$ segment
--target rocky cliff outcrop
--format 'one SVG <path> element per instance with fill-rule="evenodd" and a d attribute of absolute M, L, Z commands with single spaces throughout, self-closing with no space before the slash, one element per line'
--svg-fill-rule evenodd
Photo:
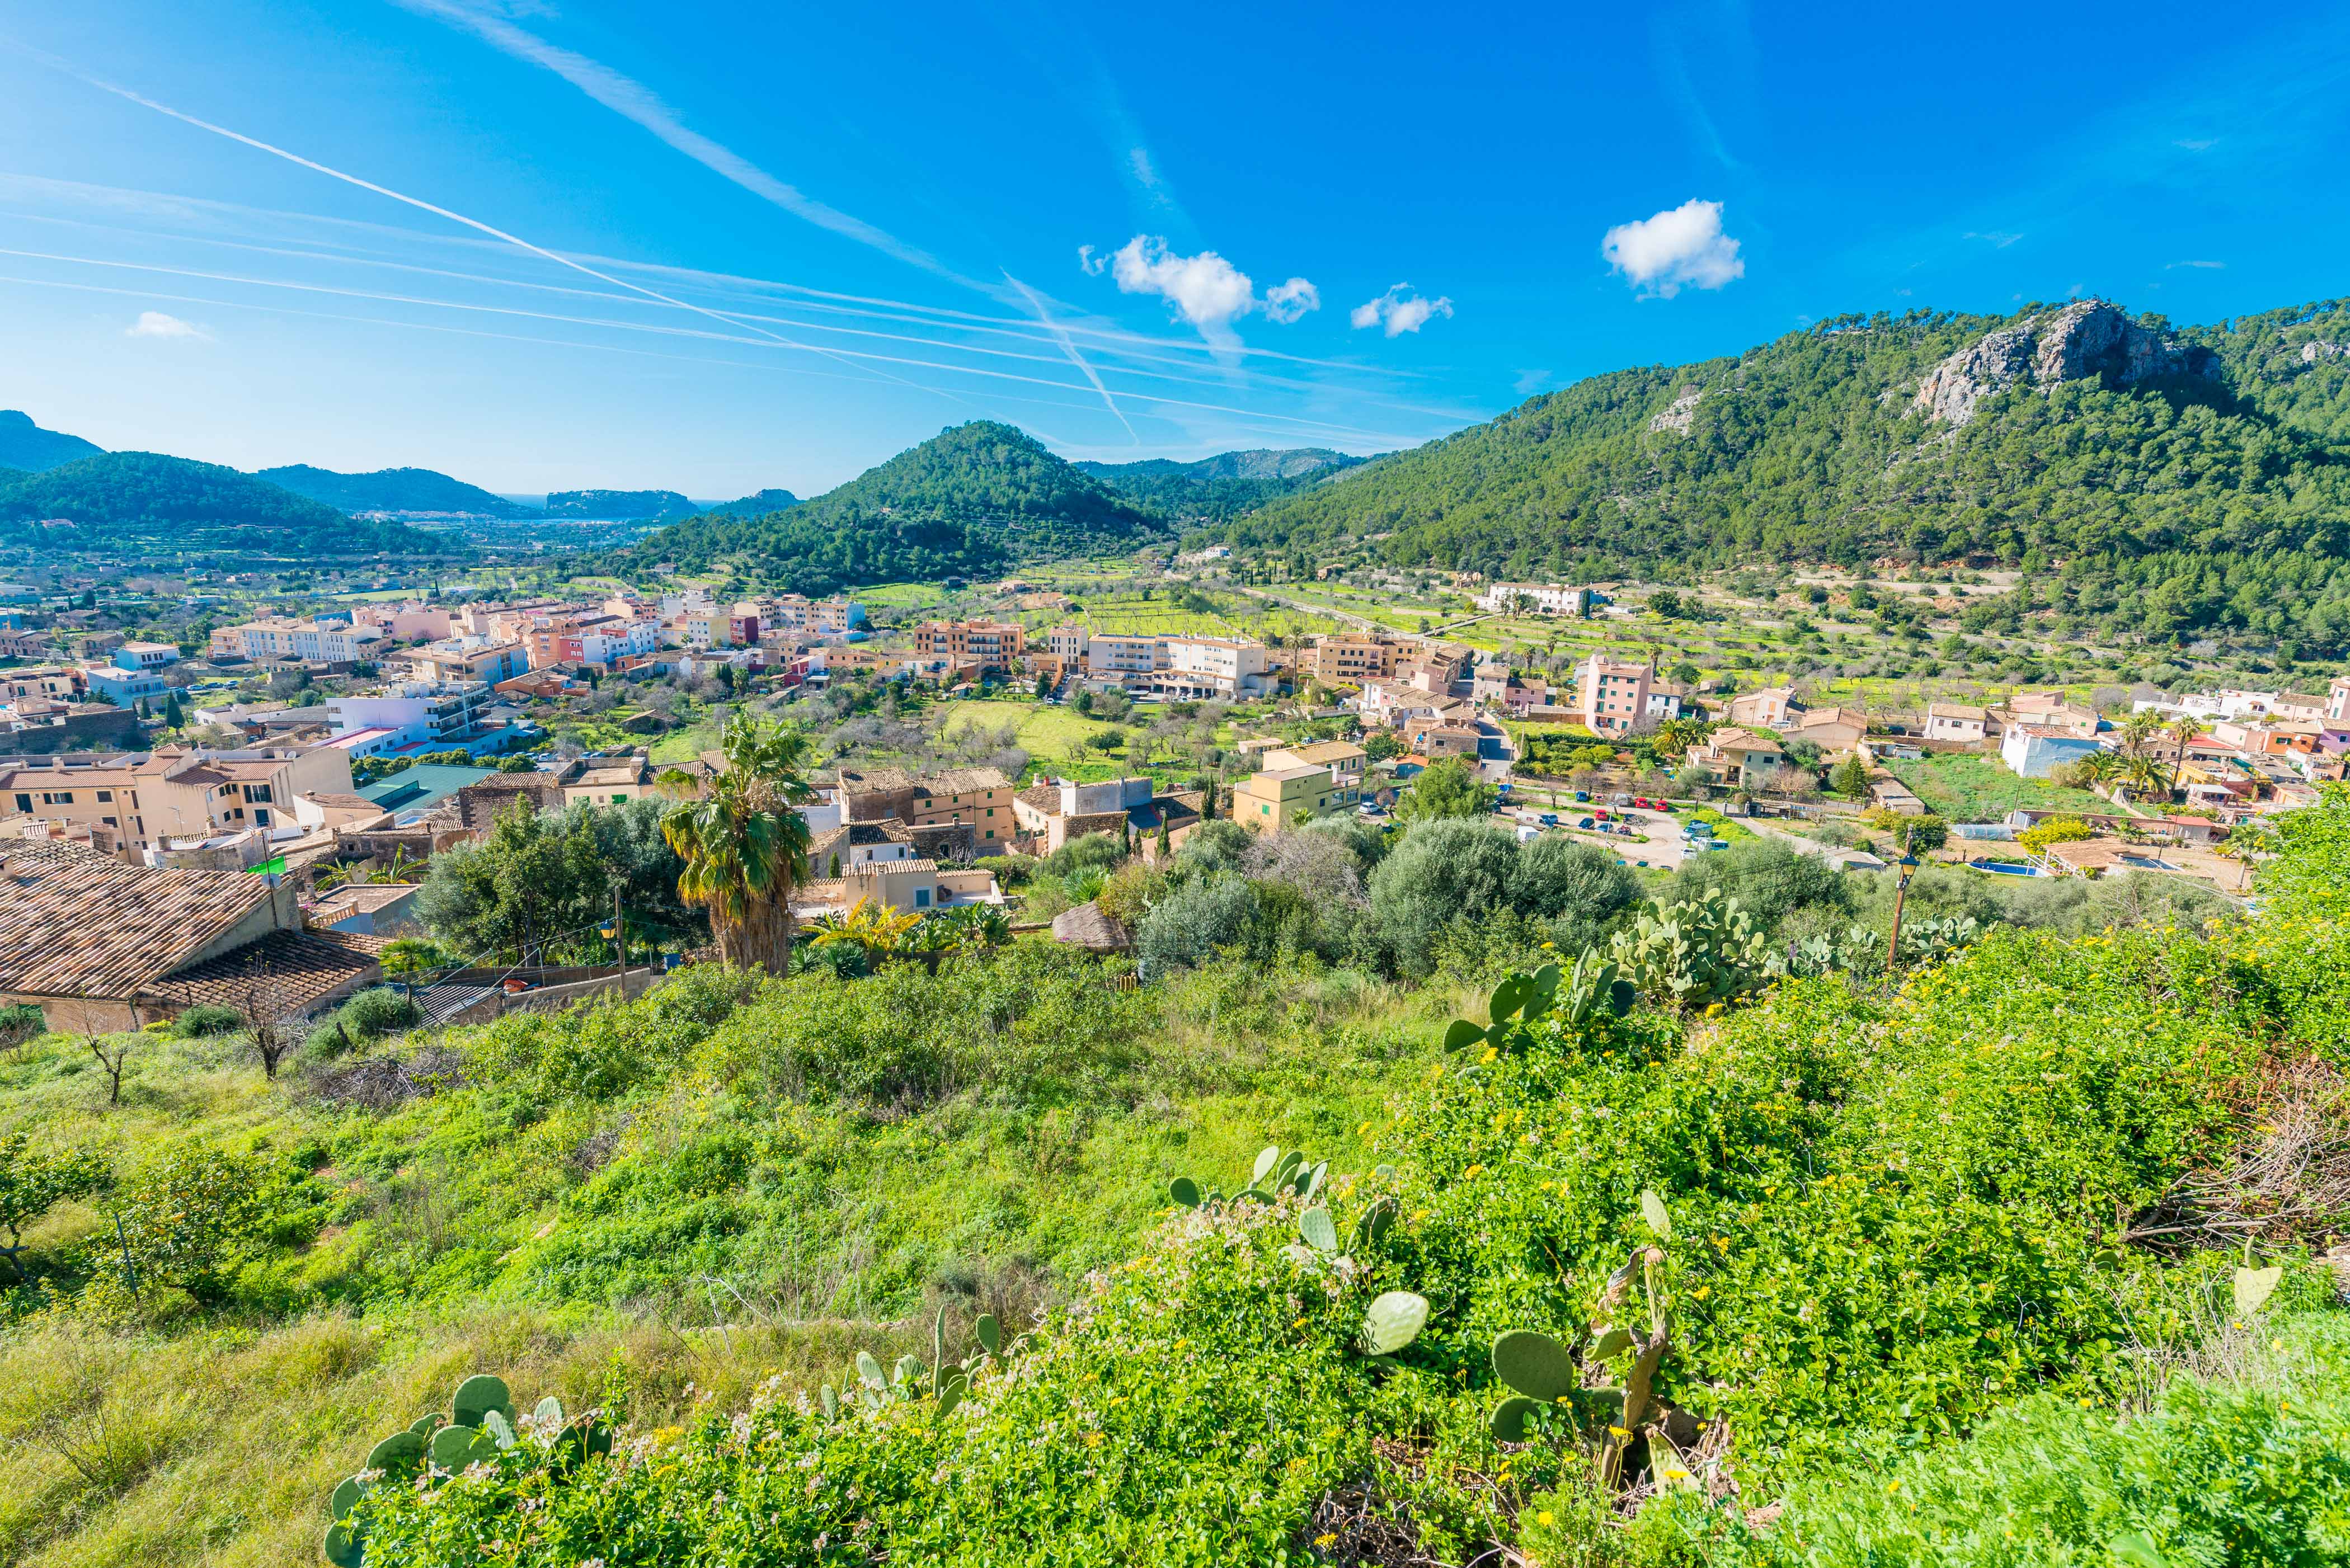
<path fill-rule="evenodd" d="M 2095 377 L 2116 389 L 2161 377 L 2213 375 L 2216 358 L 2208 348 L 2176 345 L 2135 323 L 2118 306 L 2090 298 L 1993 333 L 1939 363 L 1925 377 L 1910 405 L 1938 422 L 1961 426 L 1972 417 L 1980 401 L 2022 382 L 2047 389 L 2063 381 Z"/>
<path fill-rule="evenodd" d="M 1690 431 L 1697 407 L 1705 394 L 1700 387 L 1692 384 L 1682 387 L 1671 403 L 1653 416 L 1648 427 L 1653 432 L 1669 430 L 1685 434 Z"/>

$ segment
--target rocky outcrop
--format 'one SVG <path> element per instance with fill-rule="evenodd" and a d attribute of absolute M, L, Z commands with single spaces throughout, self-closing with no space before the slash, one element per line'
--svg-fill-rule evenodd
<path fill-rule="evenodd" d="M 1652 418 L 1648 427 L 1652 431 L 1671 431 L 1685 434 L 1690 431 L 1697 407 L 1704 396 L 1703 389 L 1693 384 L 1682 387 L 1669 405 Z"/>
<path fill-rule="evenodd" d="M 2319 339 L 2303 343 L 2298 357 L 2303 364 L 2314 364 L 2322 359 L 2350 355 L 2350 347 Z"/>
<path fill-rule="evenodd" d="M 2118 306 L 2089 298 L 1991 334 L 1942 361 L 1928 374 L 1910 403 L 1934 421 L 1960 426 L 1971 419 L 1980 401 L 2022 382 L 2048 390 L 2063 381 L 2095 378 L 2116 389 L 2166 376 L 2211 376 L 2217 360 L 2209 348 L 2175 345 L 2135 323 Z"/>

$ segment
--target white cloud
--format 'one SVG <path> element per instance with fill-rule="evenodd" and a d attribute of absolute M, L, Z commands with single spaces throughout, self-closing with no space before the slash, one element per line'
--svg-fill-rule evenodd
<path fill-rule="evenodd" d="M 1552 373 L 1547 368 L 1522 370 L 1513 382 L 1515 391 L 1521 396 L 1529 396 L 1547 389 L 1552 379 Z"/>
<path fill-rule="evenodd" d="M 2190 151 L 2200 151 L 2208 150 L 2216 144 L 2216 139 L 2181 139 L 2175 140 L 2174 145 Z"/>
<path fill-rule="evenodd" d="M 1302 318 L 1306 313 L 1319 308 L 1321 304 L 1318 289 L 1309 281 L 1302 277 L 1293 277 L 1284 284 L 1268 289 L 1263 297 L 1262 307 L 1268 317 L 1277 324 L 1291 324 Z"/>
<path fill-rule="evenodd" d="M 1292 324 L 1320 305 L 1319 290 L 1307 279 L 1296 276 L 1258 296 L 1251 278 L 1212 250 L 1184 257 L 1170 252 L 1163 237 L 1137 234 L 1107 259 L 1108 267 L 1120 292 L 1160 296 L 1212 343 L 1228 344 L 1234 340 L 1233 324 L 1241 317 L 1259 309 L 1276 324 Z M 1080 249 L 1080 266 L 1090 275 L 1102 271 L 1103 263 L 1088 245 Z"/>
<path fill-rule="evenodd" d="M 2181 267 L 2208 270 L 2220 270 L 2225 268 L 2227 264 L 2220 261 L 2206 260 L 2185 260 L 2166 265 L 2165 270 L 2170 270 Z"/>
<path fill-rule="evenodd" d="M 130 337 L 200 341 L 213 341 L 212 334 L 203 327 L 165 313 L 150 310 L 141 312 L 132 326 L 125 330 Z"/>
<path fill-rule="evenodd" d="M 1612 267 L 1646 293 L 1669 299 L 1684 286 L 1716 290 L 1742 276 L 1745 269 L 1738 241 L 1722 233 L 1722 202 L 1691 199 L 1679 207 L 1659 212 L 1650 217 L 1611 227 L 1603 237 L 1602 253 Z"/>
<path fill-rule="evenodd" d="M 1450 318 L 1454 313 L 1452 303 L 1447 296 L 1431 300 L 1411 294 L 1409 283 L 1398 283 L 1378 297 L 1354 308 L 1349 317 L 1351 326 L 1358 330 L 1382 325 L 1389 339 L 1407 332 L 1416 333 L 1430 318 L 1440 316 Z"/>
<path fill-rule="evenodd" d="M 1088 244 L 1077 247 L 1081 270 L 1087 275 L 1100 275 L 1108 266 L 1108 258 L 1097 254 L 1094 246 Z"/>
<path fill-rule="evenodd" d="M 1997 231 L 1980 232 L 1969 231 L 1961 238 L 1984 241 L 1997 248 L 2007 249 L 2024 236 L 2020 233 Z"/>

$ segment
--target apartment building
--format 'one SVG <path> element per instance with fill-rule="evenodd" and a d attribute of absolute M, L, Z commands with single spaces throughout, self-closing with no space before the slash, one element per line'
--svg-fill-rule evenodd
<path fill-rule="evenodd" d="M 1270 748 L 1262 760 L 1262 772 L 1284 772 L 1302 767 L 1323 767 L 1338 788 L 1337 800 L 1347 805 L 1363 798 L 1363 787 L 1367 766 L 1367 753 L 1365 748 L 1348 742 L 1333 741 Z"/>
<path fill-rule="evenodd" d="M 411 678 L 428 682 L 463 684 L 479 681 L 494 685 L 526 674 L 530 667 L 530 650 L 522 640 L 483 641 L 468 639 L 451 639 L 426 646 L 406 656 Z"/>
<path fill-rule="evenodd" d="M 92 695 L 123 707 L 129 707 L 142 699 L 162 697 L 170 685 L 160 673 L 151 670 L 126 669 L 109 664 L 87 666 L 84 670 L 84 679 Z"/>
<path fill-rule="evenodd" d="M 0 700 L 14 701 L 28 698 L 42 698 L 63 704 L 78 701 L 87 688 L 87 677 L 80 668 L 60 665 L 44 665 L 0 670 Z"/>
<path fill-rule="evenodd" d="M 820 635 L 842 635 L 867 624 L 868 618 L 863 605 L 839 597 L 823 601 L 811 601 L 803 596 L 786 595 L 775 601 L 775 624 L 785 628 Z"/>
<path fill-rule="evenodd" d="M 1097 634 L 1091 637 L 1087 655 L 1086 671 L 1089 677 L 1099 680 L 1118 680 L 1130 685 L 1147 683 L 1149 677 L 1167 665 L 1166 639 L 1148 634 Z"/>
<path fill-rule="evenodd" d="M 1154 672 L 1153 687 L 1160 695 L 1175 699 L 1225 700 L 1255 696 L 1270 691 L 1274 684 L 1267 649 L 1258 642 L 1222 639 L 1190 637 L 1163 639 L 1165 659 L 1163 667 Z"/>
<path fill-rule="evenodd" d="M 315 618 L 307 621 L 276 617 L 214 629 L 208 646 L 213 656 L 253 659 L 271 657 L 334 663 L 362 662 L 376 659 L 392 640 L 372 627 L 359 627 L 341 618 Z"/>
<path fill-rule="evenodd" d="M 629 619 L 605 613 L 554 618 L 532 627 L 525 637 L 532 670 L 573 663 L 608 667 L 626 658 L 655 652 L 659 642 L 660 624 L 649 619 Z"/>
<path fill-rule="evenodd" d="M 1015 788 L 1001 771 L 989 767 L 952 769 L 912 781 L 912 794 L 901 818 L 916 828 L 956 823 L 969 826 L 981 854 L 997 853 L 1018 835 L 1013 806 Z"/>
<path fill-rule="evenodd" d="M 483 680 L 456 683 L 416 681 L 397 684 L 380 692 L 331 698 L 326 705 L 335 734 L 328 743 L 357 758 L 406 750 L 482 749 L 489 738 L 484 730 L 483 716 L 498 700 L 492 687 Z"/>
<path fill-rule="evenodd" d="M 1050 628 L 1045 635 L 1045 647 L 1050 653 L 1060 660 L 1062 670 L 1080 672 L 1087 669 L 1090 644 L 1090 634 L 1083 625 L 1073 622 L 1066 622 Z"/>
<path fill-rule="evenodd" d="M 1585 725 L 1597 734 L 1621 733 L 1632 730 L 1648 717 L 1653 674 L 1647 663 L 1613 659 L 1596 652 L 1576 667 L 1578 704 Z"/>
<path fill-rule="evenodd" d="M 1316 638 L 1310 670 L 1315 679 L 1326 684 L 1344 683 L 1358 684 L 1391 679 L 1397 672 L 1399 649 L 1396 643 L 1380 639 L 1324 636 Z"/>
<path fill-rule="evenodd" d="M 193 751 L 172 748 L 151 753 L 105 753 L 29 756 L 0 764 L 0 807 L 36 820 L 97 831 L 92 841 L 129 859 L 172 840 L 294 825 L 296 796 L 352 792 L 348 756 L 331 747 L 267 747 L 231 751 Z"/>
<path fill-rule="evenodd" d="M 1025 630 L 1018 624 L 983 620 L 966 621 L 927 621 L 916 627 L 914 633 L 916 652 L 921 662 L 951 668 L 967 664 L 976 665 L 981 670 L 1009 670 L 1025 649 Z"/>

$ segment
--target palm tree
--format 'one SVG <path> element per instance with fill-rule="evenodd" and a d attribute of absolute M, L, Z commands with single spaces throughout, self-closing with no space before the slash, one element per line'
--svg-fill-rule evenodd
<path fill-rule="evenodd" d="M 808 879 L 809 831 L 799 807 L 815 794 L 802 774 L 812 748 L 803 731 L 739 712 L 726 722 L 722 741 L 725 767 L 706 783 L 684 770 L 669 769 L 659 782 L 675 799 L 660 820 L 664 839 L 685 862 L 678 889 L 684 901 L 707 907 L 721 957 L 727 962 L 787 974 L 795 929 L 788 900 L 793 887 Z"/>
<path fill-rule="evenodd" d="M 2168 732 L 2173 743 L 2173 753 L 2168 790 L 2175 794 L 2178 787 L 2178 781 L 2189 746 L 2201 734 L 2201 722 L 2192 715 L 2181 714 L 2169 724 Z"/>
<path fill-rule="evenodd" d="M 2119 728 L 2121 749 L 2126 756 L 2134 758 L 2149 753 L 2155 738 L 2164 732 L 2166 722 L 2158 711 L 2147 708 L 2132 712 L 2124 719 Z"/>
<path fill-rule="evenodd" d="M 823 915 L 811 923 L 815 946 L 854 945 L 865 955 L 868 970 L 874 959 L 904 950 L 920 950 L 938 942 L 909 943 L 910 934 L 930 924 L 913 911 L 898 911 L 868 897 L 860 897 L 845 913 Z M 938 935 L 946 935 L 951 928 L 941 925 Z"/>

